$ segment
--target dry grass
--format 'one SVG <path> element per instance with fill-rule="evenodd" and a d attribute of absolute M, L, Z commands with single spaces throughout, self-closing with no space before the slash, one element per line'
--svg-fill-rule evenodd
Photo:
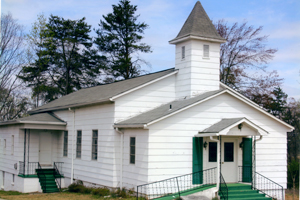
<path fill-rule="evenodd" d="M 12 195 L 8 194 L 5 192 L 0 192 L 0 198 L 8 200 L 20 200 L 24 199 L 43 200 L 58 200 L 56 199 L 65 200 L 93 200 L 97 199 L 102 200 L 116 200 L 125 199 L 123 198 L 105 198 L 96 196 L 89 194 L 81 194 L 65 192 L 59 193 L 54 193 L 48 194 L 42 193 L 24 194 Z M 126 198 L 126 200 L 134 200 L 137 198 Z"/>
<path fill-rule="evenodd" d="M 296 194 L 294 199 L 293 198 L 293 192 L 290 188 L 289 190 L 286 190 L 285 195 L 286 193 L 285 198 L 285 200 L 295 200 L 299 200 L 299 190 L 296 190 L 295 193 Z"/>

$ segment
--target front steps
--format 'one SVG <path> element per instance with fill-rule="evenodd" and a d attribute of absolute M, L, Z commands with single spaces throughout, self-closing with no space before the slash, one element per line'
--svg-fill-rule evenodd
<path fill-rule="evenodd" d="M 53 169 L 47 168 L 49 169 L 36 169 L 37 175 L 38 175 L 40 184 L 43 191 L 43 193 L 48 193 L 59 192 L 59 190 L 56 183 L 54 175 L 55 171 L 55 169 L 51 168 Z"/>
<path fill-rule="evenodd" d="M 263 194 L 259 193 L 257 190 L 253 190 L 251 189 L 251 185 L 242 184 L 238 183 L 235 183 L 231 184 L 227 184 L 228 190 L 228 200 L 272 200 L 272 198 L 268 197 L 267 197 Z"/>

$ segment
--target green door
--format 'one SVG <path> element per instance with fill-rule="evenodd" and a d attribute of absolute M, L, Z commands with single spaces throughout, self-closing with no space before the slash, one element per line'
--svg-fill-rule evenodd
<path fill-rule="evenodd" d="M 203 182 L 203 138 L 201 137 L 194 137 L 193 140 L 193 184 L 202 184 Z"/>
<path fill-rule="evenodd" d="M 242 178 L 242 182 L 252 182 L 252 138 L 243 138 L 243 161 Z"/>

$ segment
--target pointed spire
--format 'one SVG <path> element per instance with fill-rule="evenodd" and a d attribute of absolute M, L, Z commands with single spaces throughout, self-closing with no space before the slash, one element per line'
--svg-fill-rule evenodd
<path fill-rule="evenodd" d="M 183 38 L 187 36 L 196 36 L 209 39 L 214 39 L 221 40 L 225 41 L 225 39 L 220 36 L 206 13 L 204 9 L 199 1 L 197 1 L 193 9 L 188 18 L 185 22 L 179 33 L 176 38 L 170 41 L 171 42 L 178 39 Z"/>

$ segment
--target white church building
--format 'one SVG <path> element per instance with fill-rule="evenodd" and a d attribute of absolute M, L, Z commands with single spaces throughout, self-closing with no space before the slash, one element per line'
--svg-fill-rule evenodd
<path fill-rule="evenodd" d="M 0 123 L 0 188 L 4 190 L 14 190 L 26 193 L 31 192 L 55 192 L 60 187 L 66 187 L 73 182 L 79 180 L 85 184 L 98 186 L 134 188 L 144 196 L 151 198 L 173 194 L 173 189 L 167 187 L 165 192 L 156 193 L 149 185 L 184 175 L 191 178 L 186 181 L 184 191 L 205 185 L 213 185 L 210 189 L 212 195 L 226 185 L 239 182 L 251 184 L 253 188 L 265 193 L 260 187 L 263 177 L 282 187 L 280 195 L 276 194 L 276 198 L 282 199 L 287 185 L 287 132 L 293 131 L 293 127 L 270 114 L 261 107 L 239 93 L 219 81 L 220 67 L 220 44 L 227 42 L 218 33 L 203 8 L 198 1 L 176 38 L 168 42 L 176 47 L 175 68 L 112 83 L 79 90 L 30 111 L 30 116 Z M 52 174 L 55 185 L 43 185 L 43 178 Z"/>

